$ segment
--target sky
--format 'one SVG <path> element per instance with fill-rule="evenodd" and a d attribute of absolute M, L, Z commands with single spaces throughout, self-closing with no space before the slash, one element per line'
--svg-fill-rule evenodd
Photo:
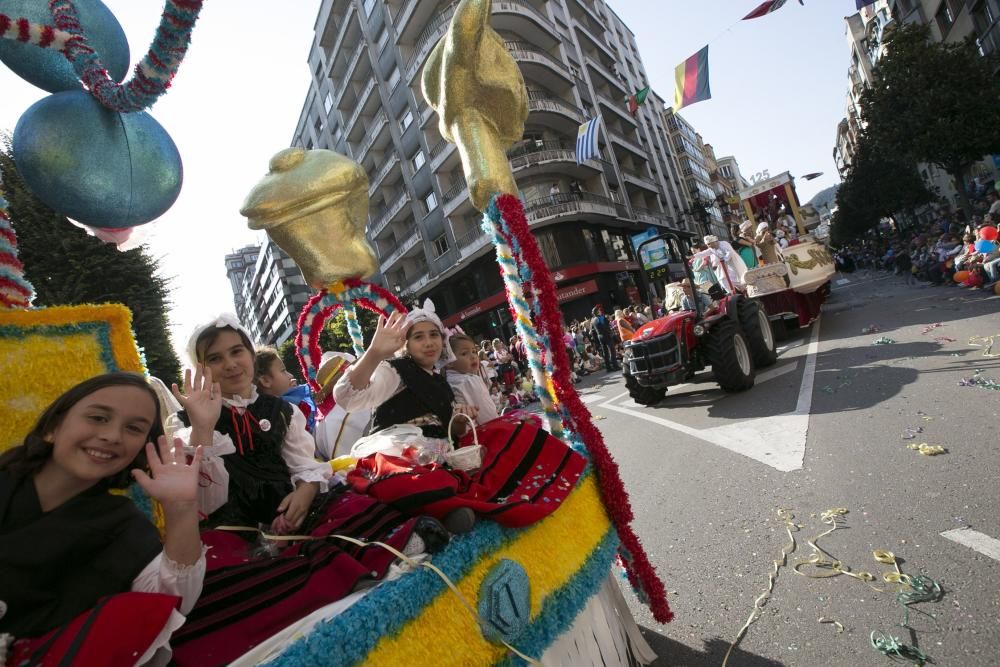
<path fill-rule="evenodd" d="M 183 352 L 188 335 L 198 323 L 234 308 L 223 260 L 225 254 L 260 239 L 238 212 L 245 197 L 266 171 L 270 156 L 290 144 L 309 84 L 308 54 L 320 0 L 206 0 L 188 53 L 170 89 L 149 111 L 176 142 L 184 163 L 184 184 L 177 202 L 161 218 L 141 228 L 151 253 L 160 259 L 164 276 L 172 279 L 171 335 L 176 349 Z M 854 12 L 853 0 L 789 0 L 777 13 L 729 27 L 758 4 L 758 0 L 609 0 L 609 5 L 634 32 L 650 83 L 663 99 L 673 100 L 673 67 L 708 43 L 713 99 L 690 106 L 681 111 L 720 156 L 735 155 L 746 178 L 766 169 L 773 175 L 789 169 L 794 175 L 823 171 L 822 178 L 796 183 L 801 201 L 838 181 L 832 156 L 836 127 L 844 112 L 849 54 L 843 17 Z M 133 64 L 142 58 L 154 34 L 163 5 L 155 0 L 104 0 L 123 26 L 130 44 Z M 22 112 L 48 94 L 22 80 L 5 67 L 0 67 L 0 131 L 12 132 Z"/>

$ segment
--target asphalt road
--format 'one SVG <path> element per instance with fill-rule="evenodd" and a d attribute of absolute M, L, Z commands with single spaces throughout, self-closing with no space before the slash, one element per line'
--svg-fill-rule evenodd
<path fill-rule="evenodd" d="M 958 385 L 978 369 L 1000 382 L 1000 358 L 983 357 L 984 348 L 968 345 L 969 337 L 998 334 L 996 354 L 1000 354 L 1000 297 L 948 287 L 908 287 L 892 276 L 852 274 L 837 286 L 820 323 L 781 344 L 778 365 L 761 374 L 753 390 L 732 396 L 720 392 L 707 372 L 686 386 L 672 389 L 660 404 L 646 408 L 630 402 L 620 377 L 603 373 L 586 378 L 579 387 L 621 468 L 636 513 L 635 528 L 666 584 L 676 621 L 660 626 L 627 590 L 633 613 L 660 657 L 656 665 L 721 665 L 729 645 L 752 611 L 754 600 L 767 588 L 769 572 L 788 540 L 778 508 L 793 511 L 797 546 L 788 565 L 815 553 L 806 541 L 826 529 L 819 516 L 831 507 L 849 510 L 837 530 L 819 541 L 819 546 L 854 572 L 871 572 L 877 577 L 893 568 L 875 561 L 873 550 L 893 551 L 904 574 L 930 576 L 943 587 L 941 600 L 914 605 L 908 629 L 900 626 L 905 612 L 891 592 L 880 592 L 853 577 L 808 578 L 782 566 L 769 602 L 728 661 L 731 666 L 887 665 L 891 662 L 869 645 L 874 629 L 918 647 L 937 665 L 1000 665 L 1000 525 L 1000 455 L 996 428 L 1000 391 Z M 906 447 L 921 442 L 944 445 L 948 453 L 930 458 Z M 977 543 L 978 549 L 946 538 L 942 533 L 969 527 L 952 535 Z M 882 335 L 896 340 L 894 344 L 872 345 Z M 907 429 L 923 429 L 912 439 L 902 438 Z M 802 572 L 830 573 L 806 566 Z M 861 333 L 872 324 L 879 333 Z"/>

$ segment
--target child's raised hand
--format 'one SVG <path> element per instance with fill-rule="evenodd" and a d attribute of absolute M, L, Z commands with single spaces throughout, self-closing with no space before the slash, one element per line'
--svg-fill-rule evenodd
<path fill-rule="evenodd" d="M 406 343 L 406 334 L 408 327 L 405 314 L 397 311 L 390 314 L 388 318 L 384 316 L 379 317 L 375 333 L 366 353 L 374 355 L 381 360 L 390 359 Z"/>
<path fill-rule="evenodd" d="M 151 442 L 146 444 L 146 456 L 151 475 L 142 470 L 134 469 L 131 475 L 149 496 L 159 502 L 165 510 L 178 509 L 192 509 L 196 507 L 202 451 L 202 447 L 197 447 L 191 463 L 187 463 L 182 439 L 175 438 L 172 447 L 165 436 L 159 436 L 156 448 Z"/>
<path fill-rule="evenodd" d="M 191 369 L 185 369 L 183 394 L 179 389 L 176 383 L 172 384 L 172 393 L 186 412 L 192 428 L 213 429 L 221 413 L 222 403 L 220 383 L 213 383 L 211 370 L 201 364 L 197 364 L 193 379 Z"/>

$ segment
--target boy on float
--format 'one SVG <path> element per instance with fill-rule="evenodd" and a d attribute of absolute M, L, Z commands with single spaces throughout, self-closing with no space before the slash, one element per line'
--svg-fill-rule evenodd
<path fill-rule="evenodd" d="M 471 338 L 463 333 L 456 333 L 449 336 L 449 345 L 456 359 L 447 365 L 446 379 L 454 394 L 457 401 L 463 404 L 473 406 L 477 409 L 479 423 L 484 423 L 499 417 L 496 405 L 480 372 L 479 349 Z"/>
<path fill-rule="evenodd" d="M 168 640 L 198 600 L 205 572 L 205 558 L 198 530 L 197 496 L 200 447 L 187 464 L 180 441 L 172 448 L 163 435 L 158 398 L 142 376 L 128 373 L 112 373 L 91 378 L 69 389 L 44 410 L 22 444 L 0 455 L 0 601 L 0 657 L 5 653 L 3 634 L 15 637 L 8 664 L 63 664 L 62 660 L 113 662 L 112 656 L 127 655 L 129 664 L 165 664 L 169 659 Z M 165 528 L 162 544 L 156 529 L 127 496 L 110 494 L 110 490 L 126 488 L 134 479 L 163 509 Z M 189 384 L 189 405 L 210 400 L 219 390 L 208 372 Z M 74 648 L 42 635 L 60 632 L 75 619 L 90 630 Z M 129 595 L 129 591 L 162 595 Z M 71 639 L 79 630 L 65 630 Z"/>

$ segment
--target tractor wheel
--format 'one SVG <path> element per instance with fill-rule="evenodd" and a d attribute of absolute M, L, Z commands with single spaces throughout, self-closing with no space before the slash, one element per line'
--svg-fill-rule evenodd
<path fill-rule="evenodd" d="M 775 340 L 771 324 L 765 311 L 758 303 L 748 300 L 742 300 L 739 306 L 738 313 L 741 327 L 746 337 L 755 367 L 764 368 L 774 365 L 777 359 Z"/>
<path fill-rule="evenodd" d="M 637 403 L 641 405 L 654 405 L 661 401 L 665 396 L 667 389 L 664 387 L 644 387 L 638 384 L 630 374 L 625 374 L 624 376 L 627 389 L 631 398 Z"/>
<path fill-rule="evenodd" d="M 718 321 L 702 339 L 705 345 L 708 359 L 711 363 L 716 380 L 722 389 L 727 392 L 737 392 L 752 388 L 755 378 L 755 371 L 751 352 L 745 336 L 736 322 L 730 319 Z"/>

